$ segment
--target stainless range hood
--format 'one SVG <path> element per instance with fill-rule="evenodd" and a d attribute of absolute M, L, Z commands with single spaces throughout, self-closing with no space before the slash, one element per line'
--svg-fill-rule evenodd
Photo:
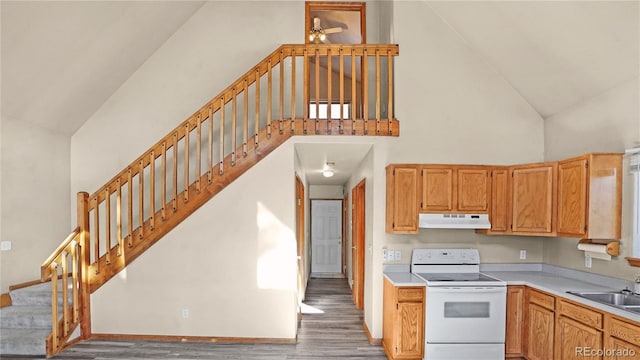
<path fill-rule="evenodd" d="M 491 225 L 487 214 L 419 214 L 419 228 L 430 228 L 453 229 L 490 229 Z"/>

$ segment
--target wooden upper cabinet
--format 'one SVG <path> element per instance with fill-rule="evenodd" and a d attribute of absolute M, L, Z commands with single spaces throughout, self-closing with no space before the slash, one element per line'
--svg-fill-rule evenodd
<path fill-rule="evenodd" d="M 457 171 L 457 210 L 464 211 L 483 213 L 488 212 L 489 183 L 489 170 L 485 168 L 475 168 L 469 169 L 460 167 Z"/>
<path fill-rule="evenodd" d="M 602 239 L 621 239 L 621 186 L 622 154 L 587 154 L 580 157 L 560 161 L 558 167 L 558 194 L 557 217 L 557 232 L 559 236 Z"/>
<path fill-rule="evenodd" d="M 525 233 L 533 235 L 553 235 L 555 228 L 554 220 L 556 195 L 555 193 L 556 181 L 557 163 L 542 163 L 511 168 L 512 180 L 512 204 L 511 215 L 512 223 L 511 225 L 513 233 Z"/>
<path fill-rule="evenodd" d="M 386 231 L 390 233 L 407 234 L 413 234 L 418 233 L 418 214 L 419 170 L 419 166 L 415 165 L 388 165 L 387 169 L 386 209 Z"/>
<path fill-rule="evenodd" d="M 420 208 L 421 212 L 450 212 L 454 210 L 455 197 L 454 186 L 454 170 L 450 167 L 438 167 L 424 166 L 421 171 L 422 185 L 422 195 Z"/>
<path fill-rule="evenodd" d="M 486 166 L 458 165 L 425 165 L 421 167 L 422 187 L 420 206 L 420 211 L 424 213 L 487 213 L 489 204 L 488 200 L 490 192 L 489 170 Z"/>
<path fill-rule="evenodd" d="M 510 199 L 509 184 L 509 170 L 505 168 L 492 169 L 491 178 L 491 198 L 490 217 L 491 227 L 490 231 L 505 232 L 510 230 L 509 215 L 509 203 Z"/>

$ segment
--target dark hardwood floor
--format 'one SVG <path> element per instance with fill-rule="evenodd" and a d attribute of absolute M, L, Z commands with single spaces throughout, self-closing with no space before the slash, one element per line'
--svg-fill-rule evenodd
<path fill-rule="evenodd" d="M 370 345 L 363 329 L 363 313 L 355 308 L 346 279 L 310 279 L 305 302 L 304 312 L 299 327 L 297 344 L 250 344 L 166 342 L 144 341 L 105 341 L 93 340 L 78 344 L 53 358 L 56 359 L 234 359 L 279 360 L 297 359 L 302 360 L 327 359 L 364 360 L 386 360 L 382 347 Z"/>

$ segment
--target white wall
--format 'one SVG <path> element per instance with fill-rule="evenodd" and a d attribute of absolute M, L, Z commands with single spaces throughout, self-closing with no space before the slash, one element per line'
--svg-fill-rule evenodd
<path fill-rule="evenodd" d="M 373 182 L 366 185 L 375 195 L 372 200 L 372 227 L 366 230 L 372 232 L 372 245 L 367 254 L 369 260 L 365 275 L 368 279 L 365 298 L 365 321 L 374 338 L 382 338 L 382 248 L 402 250 L 403 263 L 408 261 L 412 247 L 460 247 L 471 246 L 479 248 L 483 262 L 519 262 L 518 250 L 527 248 L 530 262 L 542 261 L 542 239 L 517 237 L 493 237 L 478 235 L 469 230 L 422 231 L 416 236 L 385 234 L 385 166 L 391 163 L 443 163 L 508 164 L 541 161 L 543 157 L 543 123 L 540 117 L 499 74 L 494 71 L 433 12 L 425 2 L 413 1 L 393 2 L 393 41 L 400 44 L 400 55 L 395 60 L 395 102 L 396 116 L 400 121 L 400 138 L 376 139 L 373 151 Z"/>
<path fill-rule="evenodd" d="M 635 78 L 594 98 L 588 99 L 567 110 L 548 118 L 545 122 L 545 159 L 552 161 L 575 156 L 589 152 L 621 152 L 640 143 L 640 104 L 639 79 Z M 634 280 L 639 269 L 629 266 L 624 257 L 631 256 L 633 197 L 632 178 L 628 171 L 628 158 L 623 163 L 623 203 L 621 253 L 611 261 L 593 260 L 591 270 L 584 267 L 584 253 L 577 250 L 577 239 L 550 238 L 545 241 L 544 252 L 544 261 L 548 263 L 630 280 Z"/>
<path fill-rule="evenodd" d="M 340 185 L 310 185 L 308 190 L 310 199 L 343 199 L 344 195 L 344 187 Z"/>
<path fill-rule="evenodd" d="M 281 146 L 208 202 L 164 237 L 124 270 L 92 295 L 92 323 L 94 333 L 232 337 L 295 339 L 297 330 L 296 299 L 297 273 L 295 227 L 295 210 L 293 144 L 289 141 Z M 189 319 L 182 318 L 182 311 L 189 308 Z"/>
<path fill-rule="evenodd" d="M 93 331 L 111 333 L 283 338 L 294 339 L 296 331 L 295 261 L 289 264 L 289 255 L 295 257 L 294 158 L 292 146 L 285 144 L 191 216 L 127 268 L 123 275 L 112 280 L 92 296 Z M 205 103 L 283 43 L 296 43 L 302 40 L 304 2 L 213 1 L 206 4 L 127 80 L 71 139 L 71 192 L 84 191 L 93 192 Z M 181 319 L 181 308 L 190 308 L 190 319 Z"/>
<path fill-rule="evenodd" d="M 1 210 L 2 224 L 0 240 L 12 242 L 12 250 L 0 252 L 0 292 L 5 293 L 11 285 L 40 279 L 40 265 L 56 248 L 72 230 L 69 217 L 70 200 L 69 187 L 69 165 L 70 137 L 23 121 L 2 118 L 1 147 L 2 197 Z"/>
<path fill-rule="evenodd" d="M 304 31 L 303 22 L 299 15 L 304 13 L 304 2 L 240 1 L 214 1 L 206 4 L 155 53 L 105 103 L 72 137 L 71 152 L 71 182 L 72 193 L 79 191 L 92 192 L 96 190 L 213 97 L 282 44 L 299 42 Z M 88 163 L 91 168 L 90 174 L 85 170 Z"/>

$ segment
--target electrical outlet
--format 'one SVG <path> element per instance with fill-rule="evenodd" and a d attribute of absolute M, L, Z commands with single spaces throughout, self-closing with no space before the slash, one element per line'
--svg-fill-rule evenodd
<path fill-rule="evenodd" d="M 189 309 L 187 308 L 183 308 L 182 311 L 182 317 L 185 318 L 185 319 L 189 317 Z"/>
<path fill-rule="evenodd" d="M 591 268 L 592 266 L 592 260 L 591 256 L 587 255 L 585 255 L 585 267 L 587 268 Z"/>
<path fill-rule="evenodd" d="M 525 250 L 520 250 L 520 260 L 526 260 L 527 255 L 527 251 Z"/>
<path fill-rule="evenodd" d="M 394 259 L 397 261 L 401 260 L 401 251 L 397 250 L 396 249 Z"/>
<path fill-rule="evenodd" d="M 7 251 L 11 250 L 12 245 L 11 241 L 1 241 L 0 244 L 0 251 Z"/>

